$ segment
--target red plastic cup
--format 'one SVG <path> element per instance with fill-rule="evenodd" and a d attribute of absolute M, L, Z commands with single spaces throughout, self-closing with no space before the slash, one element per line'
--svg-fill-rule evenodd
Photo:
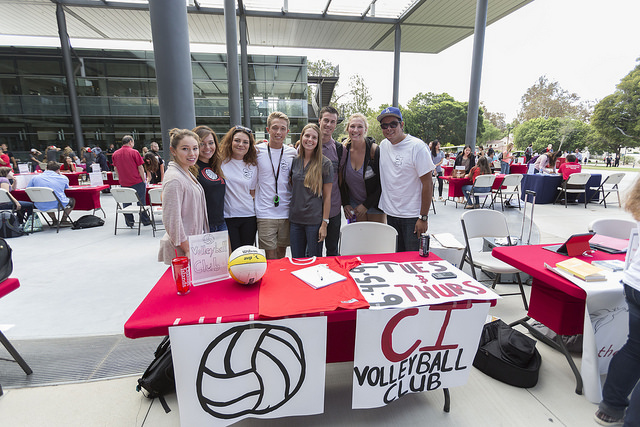
<path fill-rule="evenodd" d="M 192 283 L 191 278 L 189 263 L 189 259 L 186 257 L 177 257 L 172 260 L 172 266 L 173 276 L 176 284 L 177 290 L 178 295 L 185 295 L 190 292 Z"/>

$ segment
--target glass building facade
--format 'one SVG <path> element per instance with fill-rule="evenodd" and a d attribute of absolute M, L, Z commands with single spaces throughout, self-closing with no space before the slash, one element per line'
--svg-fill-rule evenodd
<path fill-rule="evenodd" d="M 110 144 L 119 142 L 123 135 L 132 134 L 136 140 L 136 149 L 155 141 L 162 143 L 153 51 L 140 51 L 73 49 L 73 59 L 79 107 L 85 146 L 99 146 L 105 149 Z M 76 147 L 61 49 L 52 48 L 22 48 L 0 47 L 0 143 L 7 143 L 11 152 L 24 159 L 31 147 L 43 151 L 49 145 Z M 281 111 L 287 114 L 291 121 L 290 137 L 293 142 L 307 121 L 307 57 L 256 55 L 248 55 L 251 123 L 257 139 L 264 139 L 267 117 L 270 112 Z M 225 54 L 191 53 L 196 124 L 211 126 L 220 138 L 230 127 L 226 58 Z"/>

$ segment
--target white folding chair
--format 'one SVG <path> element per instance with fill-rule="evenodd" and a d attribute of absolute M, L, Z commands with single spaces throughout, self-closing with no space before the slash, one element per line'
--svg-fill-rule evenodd
<path fill-rule="evenodd" d="M 501 294 L 502 296 L 515 295 L 521 294 L 525 310 L 528 310 L 528 304 L 518 269 L 494 257 L 490 251 L 472 251 L 470 243 L 471 239 L 478 238 L 507 238 L 508 245 L 512 245 L 506 218 L 503 213 L 497 211 L 485 209 L 480 209 L 464 212 L 461 217 L 461 222 L 465 240 L 465 249 L 460 264 L 461 270 L 465 262 L 469 263 L 473 277 L 477 280 L 475 269 L 479 268 L 483 271 L 489 272 L 495 275 L 492 286 L 494 289 L 498 283 L 502 274 L 513 274 L 516 278 L 520 292 L 514 293 Z"/>
<path fill-rule="evenodd" d="M 160 218 L 160 221 L 162 221 L 163 212 L 162 207 L 162 188 L 153 188 L 148 190 L 150 205 L 151 219 L 153 226 L 156 231 L 161 230 L 157 228 L 157 223 L 156 218 Z"/>
<path fill-rule="evenodd" d="M 114 234 L 117 234 L 118 214 L 133 214 L 135 223 L 135 215 L 138 214 L 138 235 L 140 235 L 141 224 L 140 217 L 143 213 L 150 215 L 149 211 L 149 207 L 144 205 L 140 200 L 135 189 L 125 187 L 115 188 L 111 187 L 111 192 L 116 202 L 116 216 Z M 153 236 L 155 237 L 155 225 L 152 221 Z M 125 207 L 124 204 L 131 204 Z"/>
<path fill-rule="evenodd" d="M 589 189 L 593 192 L 590 198 L 589 197 L 589 202 L 597 195 L 601 192 L 602 194 L 602 199 L 598 203 L 604 203 L 604 207 L 607 207 L 606 203 L 606 199 L 609 195 L 611 193 L 615 192 L 617 196 L 619 207 L 621 205 L 618 186 L 626 174 L 621 172 L 619 173 L 614 173 L 610 175 L 602 182 L 600 186 L 596 187 L 590 187 Z M 604 188 L 606 184 L 607 188 Z"/>
<path fill-rule="evenodd" d="M 487 198 L 491 200 L 489 208 L 493 207 L 492 186 L 495 180 L 495 175 L 491 174 L 478 175 L 470 191 L 471 200 L 474 201 L 476 197 L 484 197 L 483 202 L 481 207 L 484 208 Z M 485 188 L 485 187 L 490 189 L 487 191 L 480 191 L 479 188 Z"/>
<path fill-rule="evenodd" d="M 343 226 L 340 231 L 339 246 L 339 251 L 340 255 L 354 255 L 384 253 L 392 253 L 396 251 L 397 245 L 397 231 L 392 227 L 386 224 L 371 222 L 356 222 Z"/>
<path fill-rule="evenodd" d="M 0 204 L 6 203 L 10 203 L 12 207 L 10 209 L 12 213 L 16 213 L 16 206 L 13 200 L 10 196 L 8 191 L 3 189 L 0 189 Z"/>
<path fill-rule="evenodd" d="M 567 205 L 568 194 L 584 194 L 585 206 L 586 209 L 588 201 L 586 195 L 586 185 L 592 175 L 589 173 L 575 173 L 571 175 L 567 180 L 562 182 L 561 186 L 557 187 L 558 193 L 556 198 L 553 203 L 554 204 L 558 201 L 564 193 L 564 201 L 565 209 Z"/>
<path fill-rule="evenodd" d="M 29 198 L 34 204 L 34 213 L 56 213 L 56 232 L 59 233 L 61 215 L 64 211 L 65 207 L 52 189 L 45 187 L 27 187 L 25 190 Z M 56 202 L 56 208 L 45 210 L 37 209 L 37 203 L 45 203 L 47 202 Z M 49 227 L 55 225 L 49 221 L 48 215 L 41 215 Z M 33 216 L 32 215 L 31 224 L 33 230 Z"/>
<path fill-rule="evenodd" d="M 590 223 L 588 228 L 589 230 L 601 235 L 622 239 L 629 239 L 631 231 L 638 226 L 636 222 L 631 220 L 623 219 L 602 218 L 594 220 Z"/>
<path fill-rule="evenodd" d="M 520 184 L 523 178 L 523 174 L 507 174 L 504 178 L 501 184 L 498 189 L 493 189 L 494 197 L 494 205 L 498 195 L 500 198 L 500 202 L 502 206 L 502 210 L 504 211 L 504 198 L 508 196 L 507 202 L 510 203 L 514 195 L 518 201 L 518 209 L 521 209 L 520 200 Z"/>

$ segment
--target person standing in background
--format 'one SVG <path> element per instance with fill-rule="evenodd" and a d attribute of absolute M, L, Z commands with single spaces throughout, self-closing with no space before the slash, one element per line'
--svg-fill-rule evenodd
<path fill-rule="evenodd" d="M 132 136 L 127 135 L 122 138 L 122 147 L 114 152 L 112 159 L 114 168 L 118 175 L 120 184 L 123 187 L 133 188 L 137 192 L 139 200 L 143 203 L 146 199 L 146 183 L 142 157 L 134 148 L 135 142 Z M 151 221 L 145 211 L 140 214 L 140 221 L 146 226 L 150 225 Z M 125 219 L 127 226 L 132 227 L 134 226 L 133 214 L 125 214 Z M 124 207 L 129 206 L 129 204 L 124 204 Z"/>
<path fill-rule="evenodd" d="M 439 177 L 443 176 L 442 164 L 445 158 L 444 152 L 441 149 L 441 143 L 437 139 L 432 142 L 431 147 L 431 153 L 432 161 L 435 166 L 435 175 L 438 182 L 438 186 L 439 202 L 444 200 L 442 196 L 443 188 L 443 180 Z"/>
<path fill-rule="evenodd" d="M 331 161 L 333 173 L 331 200 L 331 207 L 329 215 L 329 222 L 327 226 L 327 235 L 324 240 L 324 244 L 326 249 L 326 256 L 334 256 L 338 255 L 338 242 L 340 233 L 341 221 L 341 200 L 340 189 L 338 183 L 340 155 L 343 153 L 343 147 L 333 139 L 332 135 L 335 130 L 338 118 L 338 112 L 334 107 L 326 106 L 321 109 L 319 117 L 319 125 L 322 148 L 322 154 Z"/>

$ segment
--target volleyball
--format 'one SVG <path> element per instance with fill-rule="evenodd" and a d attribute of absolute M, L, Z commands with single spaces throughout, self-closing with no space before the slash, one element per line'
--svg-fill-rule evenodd
<path fill-rule="evenodd" d="M 230 419 L 249 414 L 262 415 L 278 409 L 291 399 L 300 390 L 306 375 L 306 363 L 304 350 L 301 338 L 291 329 L 283 326 L 259 324 L 241 325 L 228 330 L 211 342 L 201 358 L 196 381 L 196 391 L 199 402 L 203 410 L 217 418 Z"/>
<path fill-rule="evenodd" d="M 266 258 L 263 252 L 254 246 L 246 245 L 240 247 L 233 251 L 229 259 L 228 268 L 230 274 L 233 279 L 242 284 L 250 285 L 260 280 L 266 272 L 267 266 Z"/>

